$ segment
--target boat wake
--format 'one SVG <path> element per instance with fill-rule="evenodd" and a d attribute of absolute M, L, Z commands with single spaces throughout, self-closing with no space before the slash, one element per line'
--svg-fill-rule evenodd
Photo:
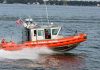
<path fill-rule="evenodd" d="M 1 58 L 14 59 L 38 59 L 41 54 L 53 54 L 55 52 L 51 50 L 46 47 L 43 47 L 39 48 L 41 47 L 37 47 L 35 48 L 26 48 L 22 50 L 14 51 L 10 51 L 0 50 L 0 56 Z"/>

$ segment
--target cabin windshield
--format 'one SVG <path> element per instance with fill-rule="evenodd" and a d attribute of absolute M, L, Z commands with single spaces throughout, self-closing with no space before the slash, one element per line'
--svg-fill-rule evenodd
<path fill-rule="evenodd" d="M 59 30 L 60 29 L 52 29 L 52 35 L 57 35 L 57 34 Z"/>

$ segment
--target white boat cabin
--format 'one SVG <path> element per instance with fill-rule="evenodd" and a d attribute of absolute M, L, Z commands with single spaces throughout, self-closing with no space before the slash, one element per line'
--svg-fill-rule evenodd
<path fill-rule="evenodd" d="M 61 26 L 55 25 L 52 23 L 48 25 L 38 25 L 33 23 L 31 18 L 30 20 L 26 19 L 26 21 L 24 25 L 25 29 L 26 34 L 25 32 L 24 36 L 26 36 L 26 41 L 35 41 L 40 40 L 44 40 L 48 39 L 46 40 L 51 39 L 57 39 L 63 37 L 59 35 L 60 29 L 61 31 Z"/>

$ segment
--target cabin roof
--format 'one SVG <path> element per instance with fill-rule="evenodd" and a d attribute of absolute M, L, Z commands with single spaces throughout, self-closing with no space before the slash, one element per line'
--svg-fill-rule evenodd
<path fill-rule="evenodd" d="M 40 25 L 34 24 L 29 24 L 27 28 L 30 29 L 43 29 L 56 28 L 60 28 L 61 26 L 54 24 L 44 24 L 46 25 L 42 24 L 43 25 L 39 24 Z"/>

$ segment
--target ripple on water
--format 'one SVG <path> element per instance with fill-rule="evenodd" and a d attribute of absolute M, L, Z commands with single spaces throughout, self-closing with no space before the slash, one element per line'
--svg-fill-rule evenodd
<path fill-rule="evenodd" d="M 73 30 L 75 32 L 74 30 L 78 30 L 79 32 L 83 32 L 88 34 L 88 40 L 80 45 L 75 49 L 69 52 L 74 53 L 76 54 L 72 55 L 74 54 L 67 54 L 61 55 L 63 54 L 57 55 L 46 55 L 39 58 L 41 59 L 37 60 L 28 60 L 24 59 L 20 60 L 7 60 L 9 59 L 0 60 L 0 69 L 13 70 L 17 69 L 20 70 L 34 70 L 34 68 L 38 70 L 38 69 L 43 70 L 79 70 L 99 70 L 100 68 L 100 60 L 99 62 L 100 56 L 100 23 L 100 15 L 97 14 L 100 14 L 100 8 L 98 7 L 90 7 L 66 6 L 48 6 L 49 18 L 50 22 L 53 22 L 58 24 L 63 25 L 64 32 L 63 33 L 64 35 L 67 31 L 70 33 L 71 30 L 68 30 L 68 27 L 69 28 Z M 19 17 L 23 18 L 27 18 L 26 17 L 31 15 L 34 20 L 39 23 L 42 21 L 40 19 L 42 18 L 43 23 L 46 23 L 47 21 L 45 15 L 45 10 L 44 5 L 27 5 L 23 4 L 23 5 L 12 4 L 6 5 L 8 4 L 1 4 L 0 7 L 0 38 L 1 40 L 3 36 L 4 37 L 8 40 L 9 38 L 11 41 L 11 35 L 13 34 L 8 31 L 13 29 L 14 33 L 15 32 L 13 36 L 13 40 L 17 42 L 21 41 L 21 29 L 20 25 L 18 28 L 15 24 L 15 22 Z M 78 53 L 80 55 L 75 55 Z M 60 10 L 62 11 L 59 11 Z"/>

